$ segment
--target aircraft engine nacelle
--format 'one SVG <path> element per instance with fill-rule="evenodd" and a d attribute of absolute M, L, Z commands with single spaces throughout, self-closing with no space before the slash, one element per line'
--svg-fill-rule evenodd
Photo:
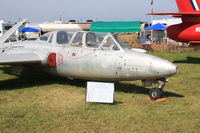
<path fill-rule="evenodd" d="M 200 24 L 183 23 L 181 24 L 173 25 L 168 27 L 167 29 L 168 37 L 173 40 L 181 42 L 189 43 L 191 41 L 200 41 Z"/>
<path fill-rule="evenodd" d="M 63 58 L 63 56 L 61 54 L 57 53 L 53 53 L 55 52 L 51 53 L 50 53 L 47 58 L 47 62 L 49 66 L 53 67 L 61 65 L 64 63 Z"/>

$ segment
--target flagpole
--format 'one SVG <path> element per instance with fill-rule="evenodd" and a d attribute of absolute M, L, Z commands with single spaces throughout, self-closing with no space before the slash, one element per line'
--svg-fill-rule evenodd
<path fill-rule="evenodd" d="M 154 2 L 155 1 L 151 0 L 151 14 L 155 13 L 154 12 L 153 7 Z M 153 30 L 151 30 L 151 34 L 152 42 L 153 44 Z M 153 20 L 153 15 L 151 15 L 151 20 L 150 24 L 152 24 Z"/>
<path fill-rule="evenodd" d="M 154 13 L 154 10 L 153 5 L 153 3 L 154 5 L 153 0 L 151 0 L 151 13 L 153 14 Z M 151 23 L 153 19 L 153 16 L 152 14 L 151 17 Z"/>

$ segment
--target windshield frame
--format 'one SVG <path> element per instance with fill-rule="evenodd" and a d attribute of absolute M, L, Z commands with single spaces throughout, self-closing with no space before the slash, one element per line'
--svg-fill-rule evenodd
<path fill-rule="evenodd" d="M 85 32 L 85 34 L 83 36 L 83 48 L 87 49 L 91 49 L 98 50 L 101 46 L 105 39 L 107 35 L 106 33 L 100 32 L 96 32 L 88 31 L 90 32 Z M 99 35 L 97 34 L 102 34 L 103 36 L 103 38 L 98 45 L 98 47 L 88 47 L 87 44 L 88 46 L 87 41 L 87 36 L 89 33 L 93 33 L 97 36 L 98 42 L 99 40 Z"/>
<path fill-rule="evenodd" d="M 122 48 L 123 49 L 131 49 L 131 47 L 129 47 L 128 43 L 127 43 L 120 38 L 117 34 L 113 34 L 113 36 L 117 42 Z"/>
<path fill-rule="evenodd" d="M 99 45 L 98 50 L 102 50 L 102 48 L 105 42 L 108 38 L 111 38 L 118 47 L 120 49 L 117 51 L 124 51 L 124 49 L 115 38 L 112 33 L 108 33 L 104 38 L 101 44 Z M 111 51 L 111 50 L 110 49 L 110 51 Z"/>

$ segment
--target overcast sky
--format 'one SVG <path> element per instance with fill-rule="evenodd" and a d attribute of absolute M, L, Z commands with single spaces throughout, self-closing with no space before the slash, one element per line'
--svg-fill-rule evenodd
<path fill-rule="evenodd" d="M 151 0 L 0 0 L 1 2 L 0 15 L 1 19 L 5 20 L 18 21 L 19 18 L 28 18 L 28 21 L 34 22 L 38 22 L 51 21 L 59 20 L 61 15 L 63 21 L 67 21 L 71 19 L 79 20 L 79 21 L 83 20 L 84 21 L 88 19 L 98 20 L 111 21 L 125 21 L 129 20 L 150 21 L 150 16 L 144 15 L 151 11 Z M 154 0 L 154 12 L 176 12 L 177 8 L 174 0 Z"/>

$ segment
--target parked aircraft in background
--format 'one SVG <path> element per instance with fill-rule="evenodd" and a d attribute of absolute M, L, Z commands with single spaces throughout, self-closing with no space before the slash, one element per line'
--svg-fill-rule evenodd
<path fill-rule="evenodd" d="M 149 15 L 171 15 L 174 17 L 178 17 L 182 19 L 182 23 L 175 25 L 174 25 L 167 27 L 167 29 L 168 37 L 173 40 L 181 42 L 188 43 L 193 46 L 198 45 L 200 45 L 200 0 L 176 0 L 177 5 L 179 10 L 179 12 L 175 13 L 152 13 Z"/>
<path fill-rule="evenodd" d="M 100 81 L 121 81 L 142 80 L 143 84 L 147 86 L 157 82 L 158 88 L 151 89 L 149 93 L 150 97 L 154 100 L 162 97 L 162 90 L 166 82 L 166 79 L 173 75 L 177 73 L 177 66 L 174 64 L 166 60 L 141 52 L 136 51 L 129 48 L 115 35 L 108 33 L 109 34 L 82 31 L 78 32 L 74 32 L 60 31 L 50 32 L 45 34 L 34 41 L 25 41 L 13 42 L 5 43 L 8 38 L 25 20 L 23 20 L 8 31 L 0 40 L 0 65 L 11 65 L 13 68 L 13 73 L 19 75 L 22 71 L 24 67 L 37 67 L 38 69 L 42 68 L 48 72 L 62 76 L 72 79 L 80 79 Z"/>

